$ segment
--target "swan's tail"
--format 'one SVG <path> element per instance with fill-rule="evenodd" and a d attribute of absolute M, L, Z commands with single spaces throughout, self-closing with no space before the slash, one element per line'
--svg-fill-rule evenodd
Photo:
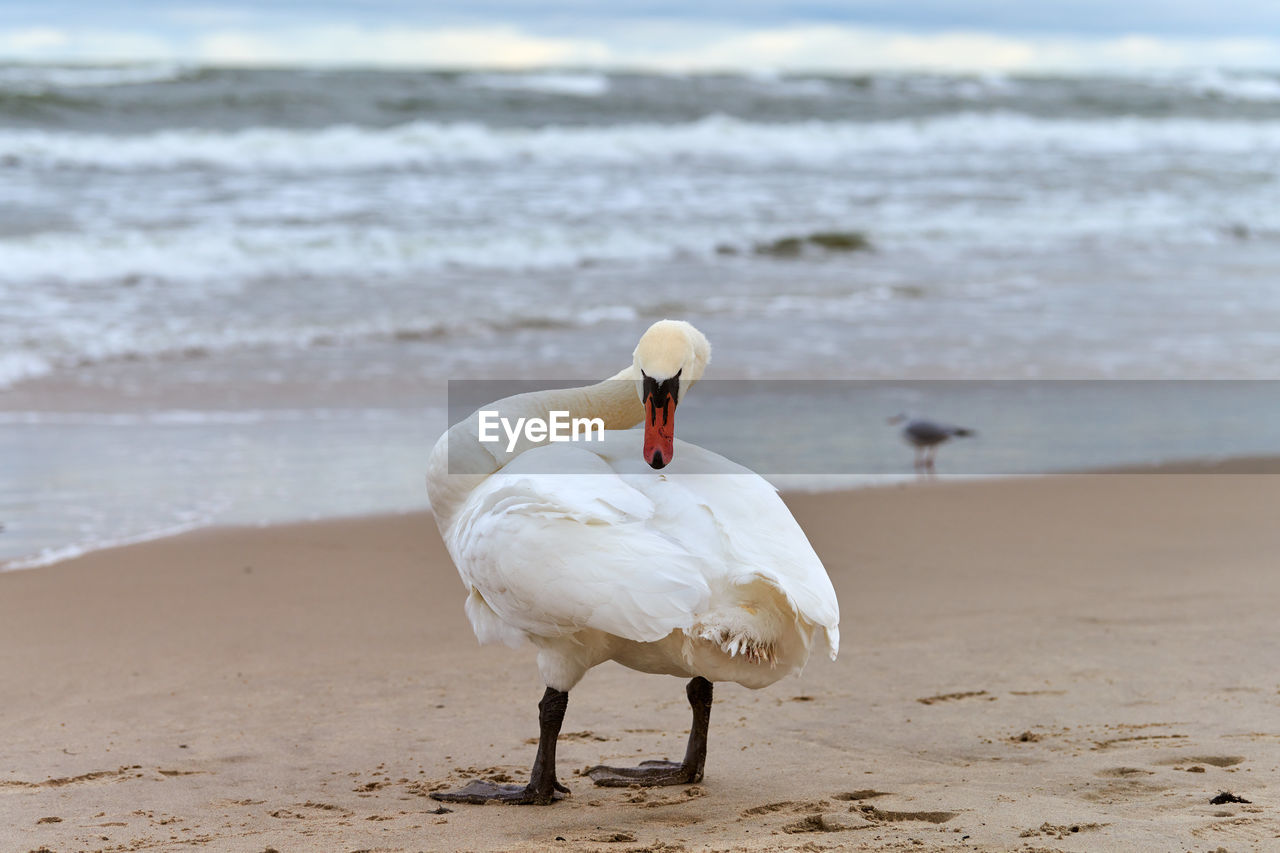
<path fill-rule="evenodd" d="M 777 666 L 777 645 L 775 639 L 762 637 L 747 627 L 738 630 L 722 625 L 699 625 L 694 626 L 693 630 L 696 637 L 715 644 L 730 657 L 742 656 L 747 662 L 754 664 L 766 664 L 772 668 Z"/>
<path fill-rule="evenodd" d="M 807 655 L 808 638 L 799 627 L 797 614 L 785 596 L 776 586 L 760 578 L 751 583 L 733 586 L 723 592 L 718 601 L 691 626 L 686 635 L 712 644 L 734 661 L 773 668 L 782 665 L 787 667 L 802 666 Z"/>

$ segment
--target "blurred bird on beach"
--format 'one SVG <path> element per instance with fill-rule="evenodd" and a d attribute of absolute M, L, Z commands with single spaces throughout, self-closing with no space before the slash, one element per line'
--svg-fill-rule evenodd
<path fill-rule="evenodd" d="M 921 475 L 936 474 L 935 463 L 937 447 L 954 437 L 971 437 L 976 435 L 976 431 L 972 429 L 916 417 L 902 412 L 888 419 L 888 423 L 896 425 L 902 423 L 901 435 L 906 443 L 913 447 L 915 453 L 914 468 Z"/>

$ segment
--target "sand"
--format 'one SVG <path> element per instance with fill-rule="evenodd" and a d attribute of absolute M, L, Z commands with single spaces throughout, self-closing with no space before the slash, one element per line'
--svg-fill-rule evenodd
<path fill-rule="evenodd" d="M 935 483 L 788 499 L 828 567 L 841 599 L 845 645 L 838 663 L 814 660 L 804 675 L 759 692 L 718 685 L 704 783 L 644 791 L 597 788 L 575 772 L 596 761 L 680 756 L 690 720 L 681 681 L 602 665 L 572 691 L 560 751 L 560 775 L 574 793 L 552 807 L 460 806 L 443 813 L 425 793 L 479 776 L 524 779 L 532 758 L 540 684 L 530 651 L 477 646 L 462 613 L 463 592 L 429 517 L 419 514 L 252 529 L 211 530 L 97 553 L 46 568 L 0 574 L 0 851 L 209 849 L 221 851 L 490 850 L 1280 850 L 1279 476 L 1201 473 L 1079 476 L 976 483 Z M 1211 805 L 1223 790 L 1252 802 Z"/>

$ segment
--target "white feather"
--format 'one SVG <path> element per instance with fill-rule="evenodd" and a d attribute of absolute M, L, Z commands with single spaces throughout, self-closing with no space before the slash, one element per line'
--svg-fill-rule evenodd
<path fill-rule="evenodd" d="M 770 485 L 753 472 L 703 448 L 678 440 L 673 465 L 658 473 L 641 461 L 639 431 L 609 430 L 602 441 L 546 444 L 528 449 L 480 482 L 451 514 L 443 535 L 469 593 L 467 613 L 481 642 L 512 642 L 522 636 L 541 646 L 540 665 L 551 686 L 566 690 L 590 667 L 611 658 L 638 669 L 763 686 L 804 665 L 814 631 L 823 630 L 832 658 L 838 649 L 838 605 L 829 578 L 800 527 Z"/>

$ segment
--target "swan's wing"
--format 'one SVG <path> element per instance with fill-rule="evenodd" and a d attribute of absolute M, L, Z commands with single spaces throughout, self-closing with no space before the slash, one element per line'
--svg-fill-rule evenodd
<path fill-rule="evenodd" d="M 464 581 L 505 624 L 538 636 L 554 637 L 592 628 L 637 641 L 655 641 L 690 623 L 690 615 L 704 609 L 710 594 L 704 570 L 697 557 L 653 524 L 658 511 L 651 497 L 636 489 L 589 448 L 600 444 L 545 445 L 526 452 L 472 491 L 445 538 Z"/>
<path fill-rule="evenodd" d="M 668 495 L 657 504 L 677 510 L 682 521 L 671 520 L 667 530 L 693 552 L 705 555 L 704 561 L 725 572 L 728 583 L 741 586 L 761 577 L 781 590 L 800 616 L 825 629 L 832 657 L 838 650 L 839 605 L 829 576 L 803 531 L 770 483 L 750 470 L 701 447 L 681 442 L 677 448 L 673 472 L 662 482 L 649 481 L 649 489 L 669 491 L 675 486 L 685 493 L 679 504 Z M 699 515 L 710 523 L 705 525 L 690 525 L 686 521 Z"/>
<path fill-rule="evenodd" d="M 832 655 L 838 647 L 838 604 L 826 571 L 800 528 L 771 485 L 748 469 L 695 445 L 677 441 L 676 459 L 668 473 L 657 474 L 640 459 L 635 432 L 609 432 L 604 442 L 544 445 L 522 454 L 472 491 L 445 537 L 463 580 L 506 625 L 540 636 L 559 636 L 590 627 L 636 641 L 657 641 L 676 629 L 688 628 L 709 605 L 713 588 L 749 584 L 761 577 L 783 592 L 800 617 L 825 629 Z M 495 628 L 490 637 L 507 638 Z"/>

